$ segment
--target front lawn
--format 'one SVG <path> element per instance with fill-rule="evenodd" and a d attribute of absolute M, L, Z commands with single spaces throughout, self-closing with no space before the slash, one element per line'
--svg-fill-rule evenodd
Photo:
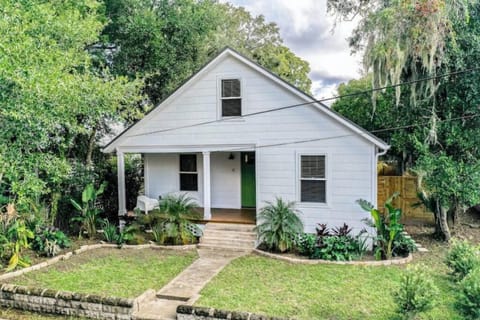
<path fill-rule="evenodd" d="M 391 293 L 398 288 L 400 277 L 404 267 L 374 267 L 331 265 L 297 265 L 258 256 L 247 256 L 235 260 L 203 289 L 197 305 L 213 307 L 228 310 L 237 310 L 254 312 L 283 317 L 287 316 L 302 319 L 389 319 L 395 317 L 395 304 Z M 445 248 L 438 246 L 426 255 L 416 255 L 414 263 L 424 262 L 435 275 L 435 281 L 441 292 L 437 299 L 438 303 L 431 311 L 421 315 L 420 319 L 462 319 L 454 308 L 455 295 L 453 285 L 448 278 L 446 268 L 443 263 Z"/>
<path fill-rule="evenodd" d="M 120 297 L 133 298 L 141 294 L 149 288 L 158 289 L 166 284 L 197 258 L 196 252 L 190 251 L 177 251 L 146 249 L 96 249 L 74 256 L 70 260 L 63 261 L 41 270 L 28 273 L 22 276 L 10 279 L 9 282 L 22 285 L 83 293 Z"/>

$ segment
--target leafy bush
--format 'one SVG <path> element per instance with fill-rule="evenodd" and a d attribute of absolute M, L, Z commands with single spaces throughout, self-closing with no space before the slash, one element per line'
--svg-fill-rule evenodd
<path fill-rule="evenodd" d="M 480 268 L 477 267 L 476 269 L 470 271 L 460 283 L 460 295 L 459 299 L 457 303 L 457 308 L 464 314 L 466 318 L 471 319 L 480 319 Z"/>
<path fill-rule="evenodd" d="M 323 239 L 323 246 L 319 250 L 319 255 L 321 259 L 337 261 L 348 261 L 353 260 L 356 256 L 357 246 L 354 244 L 355 240 L 352 236 L 330 236 Z"/>
<path fill-rule="evenodd" d="M 266 202 L 267 205 L 261 209 L 258 219 L 261 222 L 255 228 L 260 242 L 266 246 L 270 250 L 284 252 L 293 248 L 294 244 L 294 240 L 297 235 L 303 232 L 303 224 L 297 214 L 297 210 L 294 207 L 294 202 L 286 202 L 277 197 L 275 203 L 270 202 Z"/>
<path fill-rule="evenodd" d="M 447 254 L 445 261 L 447 265 L 451 270 L 452 275 L 459 280 L 462 280 L 472 270 L 480 266 L 480 256 L 479 249 L 470 244 L 466 241 L 458 241 L 454 240 L 450 249 Z"/>
<path fill-rule="evenodd" d="M 393 244 L 392 255 L 396 257 L 405 257 L 409 255 L 409 253 L 411 253 L 417 251 L 417 248 L 415 242 L 410 238 L 405 236 L 405 234 L 401 232 L 402 233 L 398 233 L 394 240 Z"/>
<path fill-rule="evenodd" d="M 311 257 L 314 255 L 317 248 L 317 238 L 314 234 L 304 233 L 299 235 L 298 235 L 295 240 L 295 246 L 299 254 L 305 256 Z"/>
<path fill-rule="evenodd" d="M 110 223 L 108 219 L 104 219 L 102 222 L 103 236 L 105 241 L 111 243 L 116 242 L 117 236 L 118 238 L 117 226 L 113 224 Z"/>
<path fill-rule="evenodd" d="M 409 266 L 402 276 L 399 290 L 393 294 L 397 305 L 399 314 L 407 319 L 412 319 L 420 312 L 430 309 L 434 304 L 435 297 L 438 293 L 438 289 L 435 285 L 430 275 L 425 271 L 426 267 L 422 265 L 418 265 L 413 267 Z"/>
<path fill-rule="evenodd" d="M 32 245 L 32 249 L 38 252 L 42 255 L 52 257 L 57 255 L 62 249 L 70 246 L 70 239 L 61 231 L 57 228 L 53 227 L 43 227 L 36 233 Z"/>
<path fill-rule="evenodd" d="M 372 204 L 365 200 L 361 199 L 357 200 L 357 202 L 365 211 L 369 212 L 373 220 L 366 219 L 365 222 L 375 228 L 377 233 L 373 236 L 375 251 L 375 256 L 377 260 L 384 259 L 391 259 L 394 251 L 394 242 L 397 237 L 403 230 L 403 226 L 400 222 L 402 212 L 401 209 L 393 207 L 392 202 L 400 194 L 396 192 L 391 197 L 387 199 L 384 206 L 386 210 L 386 214 L 382 214 L 379 210 L 374 208 Z"/>

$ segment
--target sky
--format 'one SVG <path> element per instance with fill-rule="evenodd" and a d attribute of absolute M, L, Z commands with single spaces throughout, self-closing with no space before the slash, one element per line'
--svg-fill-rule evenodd
<path fill-rule="evenodd" d="M 285 45 L 291 49 L 296 55 L 309 62 L 311 69 L 310 77 L 312 81 L 312 94 L 317 98 L 323 98 L 330 97 L 335 94 L 338 84 L 360 76 L 361 67 L 360 56 L 351 56 L 347 39 L 354 27 L 355 22 L 339 22 L 332 33 L 334 19 L 326 11 L 326 0 L 228 0 L 231 4 L 244 7 L 254 15 L 264 15 L 268 22 L 275 22 L 279 27 Z"/>

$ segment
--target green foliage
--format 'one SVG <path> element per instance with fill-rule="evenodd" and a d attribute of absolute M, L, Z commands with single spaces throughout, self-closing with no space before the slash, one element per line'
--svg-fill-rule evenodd
<path fill-rule="evenodd" d="M 322 245 L 315 254 L 320 258 L 325 260 L 342 261 L 348 261 L 353 260 L 357 258 L 358 250 L 358 246 L 355 242 L 357 241 L 353 237 L 346 235 L 341 236 L 333 236 L 325 237 L 322 242 Z"/>
<path fill-rule="evenodd" d="M 304 234 L 299 234 L 295 239 L 295 243 L 294 245 L 299 254 L 305 256 L 311 257 L 314 256 L 315 252 L 317 249 L 317 239 L 316 235 L 308 233 L 302 233 Z"/>
<path fill-rule="evenodd" d="M 418 313 L 431 309 L 435 303 L 435 299 L 439 292 L 439 291 L 430 275 L 426 271 L 426 266 L 422 265 L 417 265 L 413 266 L 409 266 L 405 272 L 404 272 L 400 281 L 400 288 L 394 294 L 395 301 L 397 304 L 399 315 L 405 319 L 414 319 Z"/>
<path fill-rule="evenodd" d="M 34 238 L 33 232 L 27 228 L 24 221 L 19 219 L 15 219 L 9 226 L 6 233 L 6 238 L 10 241 L 6 244 L 7 248 L 6 251 L 9 252 L 10 258 L 7 267 L 5 271 L 8 272 L 13 270 L 18 267 L 25 267 L 30 266 L 28 262 L 22 255 L 22 250 L 30 247 L 29 240 Z"/>
<path fill-rule="evenodd" d="M 110 223 L 108 219 L 103 219 L 101 225 L 102 225 L 103 233 L 104 240 L 110 243 L 116 242 L 116 240 L 118 236 L 117 230 L 117 226 L 113 224 Z"/>
<path fill-rule="evenodd" d="M 61 249 L 70 247 L 70 239 L 61 231 L 57 228 L 53 227 L 47 227 L 45 226 L 36 233 L 32 243 L 32 249 L 43 255 L 50 257 L 56 256 L 60 251 Z"/>
<path fill-rule="evenodd" d="M 126 243 L 134 239 L 134 235 L 138 230 L 133 226 L 125 226 L 116 236 L 115 241 L 118 246 L 121 247 Z"/>
<path fill-rule="evenodd" d="M 106 187 L 106 183 L 102 183 L 98 189 L 95 189 L 94 184 L 88 184 L 82 193 L 81 204 L 72 199 L 71 200 L 71 204 L 80 212 L 80 216 L 72 218 L 72 221 L 81 223 L 79 238 L 81 234 L 84 230 L 86 232 L 89 238 L 94 238 L 96 234 L 96 228 L 99 217 L 101 211 L 98 207 L 97 197 L 101 195 Z"/>
<path fill-rule="evenodd" d="M 385 205 L 386 212 L 383 214 L 370 203 L 368 201 L 361 199 L 357 200 L 357 203 L 366 211 L 370 213 L 373 220 L 372 222 L 367 220 L 368 223 L 375 227 L 376 231 L 376 235 L 374 236 L 375 254 L 376 260 L 385 259 L 391 259 L 394 248 L 394 242 L 397 237 L 403 230 L 403 226 L 400 222 L 401 216 L 401 209 L 393 207 L 392 203 L 393 199 L 399 195 L 399 193 L 394 193 L 391 197 L 386 200 Z"/>
<path fill-rule="evenodd" d="M 197 206 L 194 200 L 184 193 L 179 195 L 168 195 L 159 201 L 159 211 L 154 211 L 143 217 L 143 223 L 148 227 L 152 229 L 155 241 L 160 243 L 183 244 L 187 244 L 195 242 L 196 238 L 194 233 L 195 229 L 199 233 L 198 226 L 189 221 L 196 217 L 195 210 Z"/>
<path fill-rule="evenodd" d="M 445 262 L 447 266 L 451 269 L 451 273 L 457 280 L 461 280 L 467 276 L 473 269 L 480 267 L 480 252 L 479 248 L 474 246 L 466 241 L 461 241 L 455 240 L 447 254 Z"/>
<path fill-rule="evenodd" d="M 393 242 L 392 251 L 392 256 L 398 257 L 397 256 L 405 257 L 409 255 L 409 253 L 411 253 L 417 251 L 417 248 L 415 242 L 410 237 L 406 237 L 405 233 L 399 232 L 396 236 Z"/>
<path fill-rule="evenodd" d="M 257 218 L 259 222 L 255 228 L 259 239 L 269 250 L 284 252 L 293 248 L 295 236 L 303 232 L 303 224 L 298 215 L 298 211 L 294 207 L 294 202 L 286 202 L 280 198 L 276 198 L 275 203 L 270 202 L 266 202 L 267 205 L 262 208 Z"/>
<path fill-rule="evenodd" d="M 0 119 L 0 181 L 3 193 L 13 199 L 22 210 L 40 198 L 52 199 L 55 203 L 55 195 L 62 190 L 62 182 L 66 180 L 71 172 L 72 162 L 85 160 L 75 158 L 77 148 L 89 144 L 83 139 L 93 133 L 107 130 L 108 121 L 121 119 L 117 111 L 121 106 L 126 106 L 140 98 L 138 94 L 139 82 L 128 82 L 126 78 L 110 76 L 107 70 L 92 70 L 91 58 L 85 48 L 89 45 L 98 41 L 105 20 L 102 16 L 101 4 L 95 0 L 57 1 L 28 0 L 24 1 L 0 0 L 0 27 Z M 56 204 L 52 203 L 52 214 L 56 211 Z"/>
<path fill-rule="evenodd" d="M 457 303 L 457 307 L 461 312 L 467 319 L 477 320 L 480 319 L 480 268 L 478 267 L 471 271 L 460 283 L 460 295 L 459 299 Z"/>

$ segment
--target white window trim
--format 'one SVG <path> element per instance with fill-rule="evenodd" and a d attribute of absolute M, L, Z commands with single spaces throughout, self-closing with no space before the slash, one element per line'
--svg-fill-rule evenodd
<path fill-rule="evenodd" d="M 300 206 L 305 207 L 313 207 L 330 208 L 330 202 L 331 186 L 330 179 L 331 176 L 329 168 L 329 155 L 324 152 L 297 152 L 296 160 L 296 184 L 297 202 Z M 325 156 L 325 178 L 309 178 L 305 179 L 301 177 L 301 156 Z M 326 191 L 325 198 L 325 202 L 301 202 L 301 180 L 314 180 L 325 181 L 325 187 Z"/>
<path fill-rule="evenodd" d="M 230 119 L 243 122 L 245 119 L 238 119 L 237 116 L 225 116 L 227 117 L 222 116 L 222 101 L 232 99 L 241 99 L 241 116 L 246 113 L 245 102 L 245 88 L 246 88 L 244 79 L 238 74 L 222 74 L 217 76 L 217 119 Z M 230 97 L 222 98 L 222 80 L 232 80 L 234 79 L 240 81 L 240 97 Z"/>
<path fill-rule="evenodd" d="M 179 171 L 178 178 L 178 183 L 179 185 L 178 190 L 182 192 L 198 192 L 199 190 L 199 180 L 198 163 L 198 159 L 196 154 L 192 153 L 185 153 L 183 154 L 179 154 L 178 161 L 177 160 L 178 166 L 178 173 Z M 181 174 L 196 174 L 197 176 L 197 186 L 196 190 L 182 190 L 181 185 Z M 197 171 L 181 171 L 180 169 L 181 165 L 180 167 L 181 160 L 180 160 L 182 155 L 193 155 L 195 156 L 196 166 Z"/>

